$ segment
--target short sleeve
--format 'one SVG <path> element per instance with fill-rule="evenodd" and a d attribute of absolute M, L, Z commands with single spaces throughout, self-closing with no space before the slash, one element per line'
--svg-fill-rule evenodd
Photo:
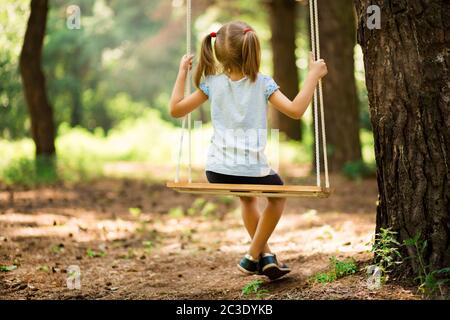
<path fill-rule="evenodd" d="M 199 88 L 205 95 L 209 97 L 210 96 L 210 92 L 209 77 L 207 77 L 200 83 Z"/>
<path fill-rule="evenodd" d="M 279 89 L 279 87 L 275 81 L 270 77 L 266 76 L 264 80 L 265 80 L 265 89 L 264 94 L 267 101 L 273 93 L 277 90 Z"/>

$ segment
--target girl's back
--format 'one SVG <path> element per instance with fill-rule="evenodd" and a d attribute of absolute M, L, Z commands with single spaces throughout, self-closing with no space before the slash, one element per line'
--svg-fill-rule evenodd
<path fill-rule="evenodd" d="M 206 79 L 198 86 L 208 97 L 211 102 L 211 116 L 214 132 L 211 145 L 208 153 L 207 170 L 228 174 L 248 176 L 263 176 L 270 173 L 270 168 L 267 163 L 264 153 L 267 137 L 267 111 L 268 99 L 273 92 L 278 89 L 278 85 L 269 77 L 259 73 L 253 82 L 247 77 L 234 81 L 224 74 L 206 76 Z"/>

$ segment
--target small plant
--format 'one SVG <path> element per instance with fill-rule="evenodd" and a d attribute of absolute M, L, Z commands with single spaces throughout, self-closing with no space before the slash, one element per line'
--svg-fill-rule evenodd
<path fill-rule="evenodd" d="M 172 218 L 182 218 L 184 216 L 184 212 L 182 207 L 180 205 L 179 207 L 171 208 L 168 213 Z"/>
<path fill-rule="evenodd" d="M 411 257 L 415 262 L 418 267 L 418 275 L 416 279 L 420 282 L 419 286 L 418 291 L 422 294 L 427 297 L 431 297 L 435 295 L 438 290 L 443 297 L 444 295 L 442 288 L 445 284 L 450 283 L 450 267 L 437 270 L 430 271 L 430 266 L 425 264 L 424 258 L 428 242 L 426 240 L 422 240 L 419 232 L 412 238 L 404 240 L 404 245 L 408 247 L 413 247 L 415 251 L 415 255 Z"/>
<path fill-rule="evenodd" d="M 201 211 L 201 214 L 204 216 L 209 216 L 213 215 L 217 208 L 217 205 L 212 202 L 207 202 Z"/>
<path fill-rule="evenodd" d="M 349 275 L 356 273 L 358 270 L 358 268 L 354 259 L 350 258 L 342 261 L 339 260 L 335 257 L 331 257 L 330 260 L 332 267 L 333 265 L 334 273 L 336 274 L 336 278 L 338 279 L 343 277 Z"/>
<path fill-rule="evenodd" d="M 320 283 L 328 283 L 332 282 L 336 280 L 335 274 L 330 272 L 331 273 L 319 273 L 314 276 L 314 281 Z"/>
<path fill-rule="evenodd" d="M 329 272 L 316 274 L 313 278 L 315 282 L 324 283 L 329 283 L 334 281 L 340 278 L 356 273 L 358 270 L 355 260 L 350 258 L 342 261 L 333 256 L 330 259 L 330 266 L 331 270 Z"/>
<path fill-rule="evenodd" d="M 247 295 L 255 294 L 258 299 L 263 297 L 269 293 L 270 292 L 266 289 L 261 289 L 263 282 L 262 280 L 255 280 L 246 284 L 242 289 L 242 294 Z"/>
<path fill-rule="evenodd" d="M 147 253 L 150 253 L 154 245 L 152 241 L 146 240 L 148 241 L 143 241 L 142 243 L 144 247 L 144 251 Z"/>
<path fill-rule="evenodd" d="M 192 216 L 198 214 L 202 209 L 206 203 L 207 201 L 203 198 L 197 198 L 193 203 L 191 207 L 187 210 L 187 214 Z"/>
<path fill-rule="evenodd" d="M 37 270 L 40 271 L 47 273 L 50 271 L 49 267 L 46 265 L 42 265 L 38 267 Z"/>
<path fill-rule="evenodd" d="M 140 214 L 141 216 L 142 210 L 143 209 L 136 207 L 131 207 L 133 208 L 129 208 L 129 210 L 128 210 L 131 215 L 136 218 L 139 218 Z"/>
<path fill-rule="evenodd" d="M 0 265 L 0 272 L 7 272 L 12 271 L 18 268 L 17 267 L 16 265 Z"/>
<path fill-rule="evenodd" d="M 396 240 L 396 232 L 392 231 L 391 228 L 386 228 L 388 229 L 381 228 L 379 233 L 376 234 L 374 243 L 371 250 L 374 253 L 377 260 L 377 265 L 381 272 L 381 281 L 385 283 L 388 279 L 388 274 L 392 271 L 392 267 L 398 264 L 402 264 L 402 257 L 399 251 L 399 247 L 402 245 Z"/>
<path fill-rule="evenodd" d="M 129 248 L 126 254 L 120 256 L 121 259 L 127 259 L 125 260 L 134 259 L 136 256 L 136 252 L 131 248 Z"/>
<path fill-rule="evenodd" d="M 102 251 L 98 251 L 98 252 L 93 250 L 89 248 L 88 248 L 86 252 L 86 255 L 91 258 L 93 258 L 102 257 L 106 255 L 106 252 Z"/>
<path fill-rule="evenodd" d="M 58 254 L 64 252 L 64 245 L 62 244 L 58 244 L 51 247 L 51 252 L 55 254 Z"/>
<path fill-rule="evenodd" d="M 21 185 L 31 187 L 40 184 L 50 184 L 57 181 L 58 177 L 55 158 L 43 156 L 39 156 L 35 159 L 23 157 L 11 162 L 3 171 L 1 174 L 4 180 L 7 185 Z"/>

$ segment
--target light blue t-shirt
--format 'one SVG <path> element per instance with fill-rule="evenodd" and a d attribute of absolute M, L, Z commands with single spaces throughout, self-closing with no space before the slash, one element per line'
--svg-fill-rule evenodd
<path fill-rule="evenodd" d="M 249 176 L 255 177 L 266 176 L 272 172 L 264 153 L 267 141 L 267 117 L 268 99 L 279 87 L 271 77 L 259 74 L 255 82 L 251 82 L 247 77 L 234 81 L 224 74 L 220 74 L 206 77 L 199 87 L 208 97 L 211 103 L 211 115 L 214 132 L 208 151 L 206 165 L 206 170 L 228 175 Z"/>

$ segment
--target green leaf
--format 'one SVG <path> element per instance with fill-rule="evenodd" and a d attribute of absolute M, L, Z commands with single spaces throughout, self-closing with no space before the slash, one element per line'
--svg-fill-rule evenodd
<path fill-rule="evenodd" d="M 17 267 L 16 265 L 10 265 L 8 266 L 4 265 L 0 265 L 0 271 L 3 272 L 7 272 L 12 271 L 18 268 Z"/>
<path fill-rule="evenodd" d="M 139 217 L 142 212 L 142 210 L 140 208 L 136 207 L 131 207 L 133 208 L 129 208 L 129 212 L 132 216 L 137 218 L 138 217 Z"/>

